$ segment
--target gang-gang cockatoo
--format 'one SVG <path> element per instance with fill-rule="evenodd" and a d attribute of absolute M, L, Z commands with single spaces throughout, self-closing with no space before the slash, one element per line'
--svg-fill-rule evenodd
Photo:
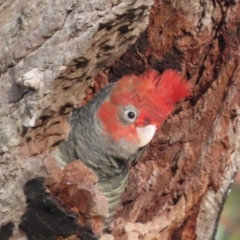
<path fill-rule="evenodd" d="M 131 75 L 125 76 L 116 83 L 112 83 L 103 88 L 87 105 L 75 110 L 69 118 L 69 122 L 71 129 L 68 139 L 60 144 L 54 155 L 58 163 L 63 166 L 72 161 L 79 159 L 96 173 L 99 179 L 97 186 L 100 192 L 107 198 L 108 202 L 109 217 L 106 221 L 106 227 L 108 226 L 117 207 L 120 201 L 121 194 L 124 190 L 127 182 L 130 163 L 137 160 L 141 156 L 157 130 L 168 116 L 174 109 L 175 103 L 185 98 L 190 95 L 190 84 L 181 77 L 179 73 L 173 70 L 167 70 L 160 76 L 156 70 L 149 70 L 140 76 Z"/>

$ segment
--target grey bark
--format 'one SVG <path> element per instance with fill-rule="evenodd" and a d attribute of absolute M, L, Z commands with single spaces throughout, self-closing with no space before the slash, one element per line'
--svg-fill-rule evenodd
<path fill-rule="evenodd" d="M 134 43 L 138 35 L 146 28 L 148 21 L 149 8 L 154 2 L 139 0 L 135 1 L 97 0 L 85 1 L 63 0 L 58 1 L 44 0 L 29 1 L 21 0 L 9 0 L 0 2 L 0 73 L 0 161 L 1 165 L 0 172 L 0 226 L 10 221 L 15 222 L 15 227 L 13 239 L 26 239 L 18 231 L 17 226 L 25 208 L 25 199 L 22 188 L 26 181 L 36 176 L 43 176 L 47 175 L 41 156 L 23 159 L 17 153 L 19 148 L 24 142 L 22 135 L 25 128 L 34 127 L 38 118 L 48 112 L 54 113 L 58 111 L 60 107 L 68 103 L 77 104 L 84 96 L 84 90 L 92 83 L 92 77 L 98 73 L 101 68 L 105 67 L 123 54 L 129 45 Z M 57 93 L 57 86 L 63 82 L 67 82 L 69 87 L 75 88 L 76 94 L 65 91 L 65 95 L 56 97 Z"/>

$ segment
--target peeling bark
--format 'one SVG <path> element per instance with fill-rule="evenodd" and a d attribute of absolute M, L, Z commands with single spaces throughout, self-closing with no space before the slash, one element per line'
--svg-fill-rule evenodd
<path fill-rule="evenodd" d="M 223 205 L 233 178 L 239 166 L 239 102 L 240 98 L 239 85 L 239 43 L 237 26 L 239 17 L 239 0 L 235 3 L 227 1 L 203 1 L 197 2 L 173 1 L 169 2 L 155 1 L 150 17 L 150 23 L 146 32 L 140 36 L 137 42 L 110 70 L 114 74 L 117 69 L 124 69 L 128 65 L 135 73 L 139 73 L 152 66 L 161 72 L 168 68 L 173 68 L 181 71 L 183 75 L 188 77 L 194 86 L 194 96 L 189 101 L 182 103 L 165 123 L 150 147 L 146 158 L 136 166 L 132 170 L 128 188 L 123 198 L 123 205 L 113 227 L 113 235 L 123 237 L 120 239 L 131 239 L 133 233 L 140 238 L 149 239 L 213 239 Z M 129 231 L 128 221 L 134 222 Z"/>
<path fill-rule="evenodd" d="M 88 180 L 82 182 L 77 177 L 85 168 L 74 163 L 61 172 L 47 154 L 68 136 L 69 127 L 65 120 L 74 107 L 87 103 L 99 89 L 109 82 L 115 81 L 125 74 L 133 73 L 139 74 L 150 68 L 154 68 L 161 72 L 169 68 L 177 69 L 190 80 L 193 86 L 193 97 L 177 106 L 176 110 L 168 119 L 152 142 L 145 157 L 132 167 L 128 186 L 122 198 L 122 203 L 111 226 L 111 233 L 103 235 L 100 239 L 175 239 L 213 239 L 221 210 L 234 176 L 240 164 L 240 85 L 239 16 L 240 1 L 183 0 L 179 1 L 166 1 L 156 0 L 148 16 L 153 1 L 77 1 L 18 1 L 10 0 L 0 2 L 0 67 L 1 77 L 0 85 L 0 134 L 1 138 L 0 151 L 0 236 L 7 236 L 6 239 L 32 239 L 34 235 L 39 239 L 94 239 L 101 235 L 101 224 L 105 214 L 105 200 L 98 196 L 93 186 L 97 179 L 91 172 L 85 172 Z M 31 216 L 24 217 L 30 209 L 36 209 L 30 213 L 39 214 L 56 208 L 60 210 L 57 214 L 69 218 L 71 222 L 58 223 L 61 229 L 51 225 L 55 218 L 49 220 L 50 229 L 42 225 L 38 233 L 31 232 Z M 88 197 L 92 194 L 89 202 L 79 199 L 83 193 Z M 31 208 L 37 202 L 42 208 Z M 48 203 L 40 205 L 39 198 Z M 37 182 L 37 187 L 28 187 Z"/>
<path fill-rule="evenodd" d="M 18 230 L 18 226 L 26 209 L 26 199 L 23 188 L 33 177 L 46 177 L 56 173 L 49 171 L 44 162 L 47 153 L 58 143 L 68 136 L 68 126 L 64 120 L 74 106 L 80 105 L 84 97 L 86 88 L 94 83 L 92 78 L 104 67 L 111 63 L 125 52 L 128 46 L 135 42 L 139 33 L 145 30 L 148 23 L 149 8 L 154 1 L 94 1 L 48 1 L 20 1 L 8 0 L 0 3 L 0 20 L 1 24 L 0 33 L 0 70 L 1 74 L 0 103 L 0 114 L 1 118 L 0 129 L 1 142 L 0 147 L 1 160 L 0 179 L 0 226 L 6 226 L 10 222 L 14 224 L 14 229 L 12 239 L 26 239 L 24 232 Z M 41 231 L 49 232 L 49 238 L 55 238 L 58 234 L 42 226 Z M 44 194 L 37 192 L 35 194 Z"/>

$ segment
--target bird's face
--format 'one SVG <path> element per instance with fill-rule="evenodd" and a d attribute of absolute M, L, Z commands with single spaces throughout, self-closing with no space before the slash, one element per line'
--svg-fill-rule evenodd
<path fill-rule="evenodd" d="M 152 120 L 147 117 L 147 115 L 145 119 L 144 115 L 141 110 L 136 107 L 132 105 L 128 105 L 123 107 L 119 107 L 118 113 L 119 115 L 119 119 L 122 124 L 126 129 L 126 132 L 128 128 L 130 130 L 134 133 L 131 139 L 128 139 L 133 141 L 131 142 L 136 142 L 136 147 L 139 148 L 146 146 L 152 139 L 156 131 L 157 127 L 155 123 L 151 121 Z"/>
<path fill-rule="evenodd" d="M 109 96 L 108 95 L 96 113 L 96 118 L 100 120 L 102 127 L 103 134 L 110 136 L 114 143 L 119 143 L 122 147 L 125 143 L 126 147 L 136 150 L 147 145 L 152 139 L 157 129 L 172 111 L 175 103 L 185 97 L 190 95 L 190 86 L 177 72 L 170 70 L 163 73 L 160 77 L 157 72 L 152 70 L 139 77 L 137 76 L 126 76 L 117 82 Z"/>
<path fill-rule="evenodd" d="M 138 149 L 147 145 L 152 139 L 156 131 L 157 127 L 156 123 L 155 123 L 148 118 L 144 118 L 144 113 L 134 105 L 116 105 L 108 101 L 105 101 L 97 113 L 98 118 L 101 122 L 103 126 L 103 134 L 109 135 L 114 142 L 121 144 L 125 144 L 127 148 L 129 147 L 136 151 Z"/>
<path fill-rule="evenodd" d="M 117 144 L 124 151 L 128 151 L 134 152 L 141 148 L 145 146 L 151 141 L 154 136 L 157 129 L 162 123 L 166 117 L 166 111 L 158 101 L 157 105 L 154 98 L 151 93 L 150 89 L 144 89 L 144 92 L 134 91 L 131 90 L 131 84 L 127 84 L 129 85 L 128 91 L 124 92 L 119 96 L 114 93 L 111 96 L 107 97 L 99 109 L 97 113 L 97 118 L 100 120 L 103 127 L 103 134 L 110 136 L 113 142 Z"/>

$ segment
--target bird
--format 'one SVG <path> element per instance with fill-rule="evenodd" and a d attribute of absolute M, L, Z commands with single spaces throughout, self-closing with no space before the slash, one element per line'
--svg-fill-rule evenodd
<path fill-rule="evenodd" d="M 190 82 L 183 78 L 179 72 L 168 68 L 161 75 L 155 69 L 149 69 L 141 75 L 126 75 L 116 82 L 109 84 L 100 90 L 92 100 L 86 105 L 78 108 L 74 110 L 68 120 L 71 128 L 68 139 L 60 143 L 58 148 L 52 153 L 58 164 L 63 167 L 75 160 L 79 159 L 88 167 L 93 170 L 98 177 L 97 189 L 107 198 L 108 204 L 109 217 L 105 221 L 105 230 L 109 227 L 118 206 L 121 200 L 121 196 L 127 184 L 130 166 L 138 160 L 143 154 L 156 132 L 174 109 L 176 103 L 191 95 L 191 86 Z"/>

